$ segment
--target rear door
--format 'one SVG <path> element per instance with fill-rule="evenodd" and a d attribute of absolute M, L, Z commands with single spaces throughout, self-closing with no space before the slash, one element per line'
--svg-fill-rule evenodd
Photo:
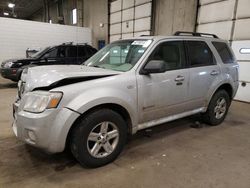
<path fill-rule="evenodd" d="M 183 40 L 176 40 L 172 41 L 163 41 L 159 43 L 147 60 L 146 63 L 152 60 L 163 60 L 166 64 L 166 72 L 162 73 L 158 73 L 147 75 L 137 74 L 138 94 L 138 106 L 140 114 L 139 121 L 141 123 L 149 121 L 184 112 L 185 108 L 185 103 L 187 94 L 189 75 L 189 70 L 185 68 L 186 64 L 184 45 Z"/>
<path fill-rule="evenodd" d="M 217 64 L 216 60 L 209 46 L 209 44 L 204 41 L 190 40 L 186 41 L 185 42 L 189 63 L 190 76 L 188 94 L 189 105 L 188 106 L 189 110 L 196 109 L 205 106 L 206 99 L 208 92 L 213 85 L 213 83 L 218 83 L 219 76 L 221 73 L 220 67 Z"/>
<path fill-rule="evenodd" d="M 223 73 L 230 76 L 234 82 L 238 82 L 239 79 L 238 70 L 239 67 L 238 66 L 236 59 L 233 54 L 232 51 L 229 46 L 226 42 L 222 42 L 214 41 L 212 43 L 216 50 L 220 58 L 220 60 L 219 60 L 223 66 L 221 66 L 221 69 L 222 73 Z"/>

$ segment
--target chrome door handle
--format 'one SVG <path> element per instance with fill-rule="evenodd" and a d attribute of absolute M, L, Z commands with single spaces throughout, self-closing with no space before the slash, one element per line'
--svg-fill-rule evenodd
<path fill-rule="evenodd" d="M 213 75 L 218 75 L 219 73 L 219 71 L 215 70 L 214 70 L 209 74 L 211 75 L 215 76 Z"/>
<path fill-rule="evenodd" d="M 175 79 L 176 82 L 180 82 L 185 80 L 185 77 L 183 76 L 178 75 Z"/>

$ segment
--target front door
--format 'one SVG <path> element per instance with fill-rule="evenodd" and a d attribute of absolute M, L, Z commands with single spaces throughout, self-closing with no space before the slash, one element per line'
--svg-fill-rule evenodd
<path fill-rule="evenodd" d="M 163 60 L 166 64 L 166 71 L 163 73 L 158 73 L 147 75 L 137 75 L 138 89 L 138 99 L 139 123 L 145 122 L 158 119 L 164 117 L 175 114 L 182 113 L 184 108 L 187 94 L 187 90 L 189 78 L 189 73 L 188 69 L 185 69 L 186 64 L 185 55 L 184 45 L 183 41 L 179 40 L 169 41 L 160 42 L 149 57 L 147 61 L 148 62 L 151 60 Z"/>

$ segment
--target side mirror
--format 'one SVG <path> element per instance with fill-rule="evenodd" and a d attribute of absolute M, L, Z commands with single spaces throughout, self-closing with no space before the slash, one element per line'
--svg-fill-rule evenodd
<path fill-rule="evenodd" d="M 140 74 L 146 75 L 156 73 L 162 73 L 166 71 L 166 63 L 162 60 L 152 60 L 148 62 L 145 66 L 140 72 Z"/>

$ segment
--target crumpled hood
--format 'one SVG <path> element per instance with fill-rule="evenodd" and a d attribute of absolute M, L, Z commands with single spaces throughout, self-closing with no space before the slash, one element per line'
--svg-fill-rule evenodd
<path fill-rule="evenodd" d="M 54 66 L 41 66 L 29 68 L 27 73 L 22 74 L 21 80 L 26 83 L 25 86 L 25 91 L 31 91 L 35 89 L 36 88 L 42 88 L 52 86 L 54 86 L 60 82 L 59 86 L 70 84 L 71 82 L 74 83 L 86 80 L 94 79 L 113 75 L 120 74 L 121 72 L 104 69 L 100 68 L 90 67 L 82 65 L 56 65 Z"/>

